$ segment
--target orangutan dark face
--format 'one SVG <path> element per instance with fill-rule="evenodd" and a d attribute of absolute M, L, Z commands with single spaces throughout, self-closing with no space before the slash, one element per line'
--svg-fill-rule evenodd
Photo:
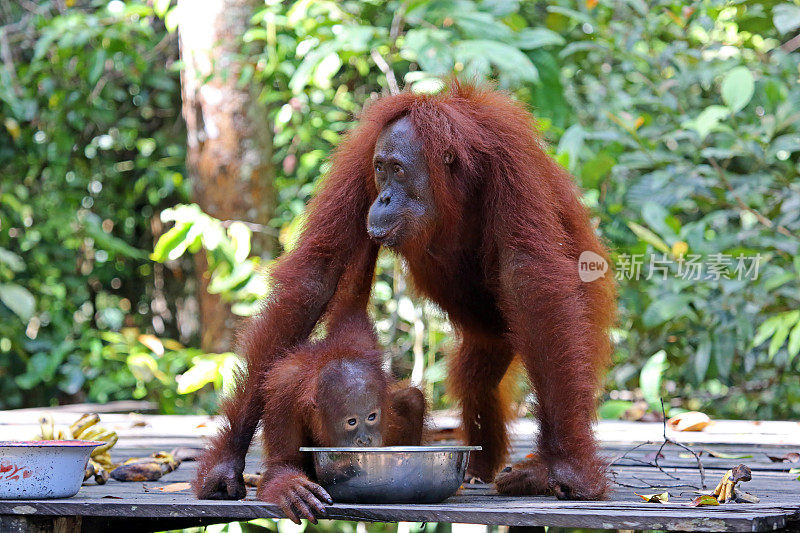
<path fill-rule="evenodd" d="M 381 133 L 376 143 L 373 159 L 374 172 L 378 196 L 369 211 L 367 230 L 371 238 L 385 246 L 398 247 L 408 240 L 414 239 L 421 229 L 431 226 L 436 216 L 435 206 L 422 142 L 416 134 L 410 119 L 403 117 L 388 125 Z"/>
<path fill-rule="evenodd" d="M 323 445 L 337 447 L 353 447 L 382 446 L 382 425 L 383 404 L 386 399 L 385 383 L 379 374 L 380 370 L 359 361 L 334 362 L 322 370 L 318 387 L 316 404 L 327 441 Z"/>

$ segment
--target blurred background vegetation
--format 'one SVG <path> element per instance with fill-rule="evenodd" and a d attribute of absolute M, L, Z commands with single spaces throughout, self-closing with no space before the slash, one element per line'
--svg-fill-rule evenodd
<path fill-rule="evenodd" d="M 573 173 L 618 266 L 638 254 L 644 258 L 640 280 L 618 272 L 621 310 L 613 368 L 608 375 L 600 416 L 638 418 L 664 396 L 673 409 L 699 409 L 718 417 L 793 418 L 800 416 L 800 106 L 800 3 L 795 1 L 550 0 L 217 1 L 245 7 L 243 31 L 222 43 L 231 52 L 199 84 L 250 95 L 249 105 L 265 124 L 267 194 L 268 216 L 225 212 L 198 192 L 208 172 L 192 158 L 194 125 L 182 113 L 181 83 L 187 84 L 187 12 L 170 0 L 136 1 L 54 0 L 0 4 L 0 356 L 0 408 L 136 398 L 155 401 L 163 413 L 212 412 L 236 362 L 229 338 L 201 336 L 205 305 L 230 318 L 224 329 L 253 312 L 269 287 L 264 269 L 296 240 L 307 201 L 327 170 L 327 158 L 366 101 L 404 87 L 423 92 L 437 91 L 446 75 L 492 81 L 532 107 L 553 156 Z M 396 375 L 424 385 L 436 407 L 448 407 L 443 363 L 451 332 L 444 315 L 408 293 L 401 263 L 388 253 L 381 255 L 372 299 L 377 326 Z M 701 279 L 682 279 L 680 270 L 691 255 L 707 264 L 733 257 L 729 277 L 703 272 Z M 756 280 L 733 275 L 737 257 L 760 258 Z M 222 197 L 230 190 L 209 181 L 205 190 Z M 668 266 L 648 277 L 651 257 Z"/>

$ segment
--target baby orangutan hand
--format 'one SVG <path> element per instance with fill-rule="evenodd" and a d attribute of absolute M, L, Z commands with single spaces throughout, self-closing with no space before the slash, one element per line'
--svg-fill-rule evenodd
<path fill-rule="evenodd" d="M 297 524 L 301 524 L 301 519 L 305 518 L 316 524 L 317 518 L 325 514 L 324 504 L 332 504 L 333 500 L 324 488 L 308 479 L 305 475 L 299 472 L 291 472 L 274 477 L 268 481 L 261 480 L 256 494 L 261 501 L 277 504 L 290 520 Z"/>

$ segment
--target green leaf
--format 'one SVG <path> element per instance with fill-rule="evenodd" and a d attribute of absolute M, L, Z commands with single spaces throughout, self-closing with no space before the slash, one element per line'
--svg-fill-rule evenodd
<path fill-rule="evenodd" d="M 192 228 L 193 224 L 189 223 L 179 223 L 162 235 L 156 244 L 153 253 L 149 256 L 153 261 L 162 262 L 175 259 L 181 255 L 188 245 L 187 240 L 187 236 Z"/>
<path fill-rule="evenodd" d="M 716 105 L 711 105 L 706 108 L 693 120 L 685 122 L 683 126 L 696 131 L 702 141 L 712 131 L 716 128 L 720 121 L 725 118 L 731 113 L 730 109 L 724 106 Z"/>
<path fill-rule="evenodd" d="M 653 300 L 643 314 L 642 319 L 643 323 L 646 328 L 653 328 L 677 317 L 690 316 L 696 315 L 689 305 L 691 300 L 688 296 L 676 294 L 668 294 Z"/>
<path fill-rule="evenodd" d="M 207 384 L 215 381 L 219 374 L 219 363 L 215 360 L 203 358 L 196 358 L 193 362 L 193 366 L 182 374 L 176 377 L 177 387 L 178 394 L 187 394 L 198 390 Z"/>
<path fill-rule="evenodd" d="M 707 373 L 711 357 L 711 351 L 712 345 L 710 337 L 706 333 L 701 339 L 693 358 L 695 377 L 698 383 L 703 382 Z"/>
<path fill-rule="evenodd" d="M 212 277 L 207 289 L 210 294 L 218 294 L 231 291 L 248 281 L 255 270 L 253 262 L 246 262 L 244 263 L 236 264 L 231 272 L 223 274 L 217 269 Z"/>
<path fill-rule="evenodd" d="M 25 262 L 19 255 L 4 248 L 0 247 L 0 262 L 5 264 L 14 272 L 22 272 L 25 268 Z"/>
<path fill-rule="evenodd" d="M 154 376 L 158 373 L 158 366 L 156 361 L 152 355 L 144 353 L 130 354 L 126 360 L 127 365 L 131 372 L 137 380 L 144 382 L 148 382 L 152 380 Z"/>
<path fill-rule="evenodd" d="M 146 259 L 148 256 L 147 252 L 134 247 L 123 240 L 105 232 L 100 225 L 92 219 L 87 219 L 86 223 L 83 227 L 86 235 L 92 238 L 95 242 L 96 247 L 121 256 L 129 257 L 135 259 Z"/>
<path fill-rule="evenodd" d="M 791 332 L 789 336 L 789 343 L 787 348 L 790 362 L 800 353 L 800 321 L 794 327 Z"/>
<path fill-rule="evenodd" d="M 106 53 L 104 49 L 100 48 L 92 55 L 88 76 L 89 82 L 93 84 L 98 81 L 104 71 L 106 57 Z"/>
<path fill-rule="evenodd" d="M 514 44 L 519 48 L 523 50 L 528 50 L 553 45 L 561 45 L 565 44 L 564 38 L 559 34 L 546 28 L 524 28 L 518 33 Z"/>
<path fill-rule="evenodd" d="M 598 416 L 600 419 L 611 420 L 620 420 L 628 410 L 634 405 L 633 402 L 621 400 L 607 400 L 598 408 Z"/>
<path fill-rule="evenodd" d="M 593 25 L 595 24 L 595 21 L 588 15 L 579 11 L 559 6 L 550 5 L 547 7 L 547 11 L 553 13 L 558 13 L 582 23 Z"/>
<path fill-rule="evenodd" d="M 639 380 L 643 396 L 652 410 L 656 411 L 660 411 L 661 387 L 663 373 L 669 366 L 666 359 L 666 351 L 660 350 L 650 357 L 641 370 Z"/>
<path fill-rule="evenodd" d="M 423 71 L 437 76 L 447 74 L 452 70 L 454 62 L 450 43 L 451 35 L 448 31 L 432 28 L 415 28 L 408 31 L 405 36 L 400 54 L 404 59 L 417 62 Z"/>
<path fill-rule="evenodd" d="M 0 301 L 4 304 L 24 322 L 28 322 L 35 312 L 35 298 L 27 289 L 15 283 L 0 284 Z"/>
<path fill-rule="evenodd" d="M 800 26 L 800 6 L 797 6 L 790 3 L 785 3 L 775 6 L 773 9 L 773 22 L 777 30 L 781 33 L 787 33 L 794 30 Z"/>
<path fill-rule="evenodd" d="M 740 459 L 753 458 L 752 454 L 733 454 L 721 452 L 711 449 L 705 448 L 704 451 L 709 455 L 716 458 L 727 459 Z"/>
<path fill-rule="evenodd" d="M 628 221 L 627 224 L 630 229 L 643 241 L 651 245 L 658 250 L 665 253 L 669 253 L 671 248 L 658 236 L 650 230 L 632 221 Z"/>
<path fill-rule="evenodd" d="M 500 41 L 509 39 L 512 33 L 509 27 L 502 23 L 497 21 L 491 14 L 477 11 L 464 11 L 466 12 L 453 13 L 452 17 L 456 25 L 469 37 L 480 37 L 486 39 Z"/>
<path fill-rule="evenodd" d="M 32 61 L 40 60 L 48 51 L 53 43 L 59 36 L 54 28 L 47 28 L 43 33 L 34 46 L 34 52 Z"/>
<path fill-rule="evenodd" d="M 718 374 L 723 380 L 727 380 L 730 375 L 732 365 L 735 354 L 735 335 L 727 331 L 717 332 L 713 345 L 712 351 Z"/>
<path fill-rule="evenodd" d="M 791 272 L 784 272 L 766 280 L 764 284 L 765 291 L 772 291 L 790 281 L 796 280 L 798 276 Z"/>
<path fill-rule="evenodd" d="M 245 262 L 251 251 L 251 230 L 243 223 L 238 221 L 234 221 L 227 230 L 230 238 L 235 249 L 234 256 L 234 260 L 239 263 Z"/>
<path fill-rule="evenodd" d="M 721 89 L 722 98 L 733 114 L 744 108 L 751 99 L 754 92 L 754 81 L 752 73 L 747 67 L 739 66 L 730 71 L 724 78 L 722 82 Z"/>
<path fill-rule="evenodd" d="M 153 6 L 155 14 L 159 17 L 163 18 L 170 6 L 171 0 L 154 0 Z"/>
<path fill-rule="evenodd" d="M 334 52 L 328 54 L 322 59 L 314 70 L 313 83 L 318 87 L 324 89 L 330 88 L 331 84 L 331 80 L 343 65 L 338 53 Z"/>
<path fill-rule="evenodd" d="M 752 342 L 752 346 L 756 347 L 763 343 L 767 339 L 771 337 L 777 329 L 781 323 L 782 319 L 781 315 L 776 315 L 767 319 L 760 325 Z"/>
<path fill-rule="evenodd" d="M 670 213 L 661 205 L 652 201 L 648 201 L 643 206 L 641 211 L 643 218 L 649 227 L 658 235 L 669 240 L 664 244 L 668 244 L 668 242 L 677 240 L 677 236 L 672 228 L 666 223 Z"/>
<path fill-rule="evenodd" d="M 771 339 L 768 349 L 768 355 L 771 359 L 784 344 L 789 335 L 791 325 L 794 325 L 794 322 L 790 323 L 785 319 L 781 321 Z"/>
<path fill-rule="evenodd" d="M 527 56 L 517 48 L 504 43 L 488 40 L 464 40 L 457 44 L 454 49 L 455 58 L 466 65 L 470 63 L 480 65 L 487 61 L 496 66 L 502 73 L 524 81 L 539 81 L 538 71 L 535 66 Z M 476 70 L 483 71 L 482 66 Z M 488 74 L 486 71 L 481 74 Z"/>
<path fill-rule="evenodd" d="M 573 171 L 577 168 L 580 153 L 584 146 L 585 132 L 580 124 L 574 124 L 565 131 L 560 140 L 557 149 L 557 154 L 567 154 L 568 158 L 568 170 Z"/>

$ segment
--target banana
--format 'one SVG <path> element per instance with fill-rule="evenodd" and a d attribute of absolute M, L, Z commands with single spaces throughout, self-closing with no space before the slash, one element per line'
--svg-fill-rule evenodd
<path fill-rule="evenodd" d="M 44 414 L 39 420 L 42 440 L 53 440 L 54 436 L 54 421 L 52 415 L 48 414 Z"/>
<path fill-rule="evenodd" d="M 97 435 L 99 435 L 105 432 L 105 428 L 98 426 L 94 426 L 87 429 L 81 433 L 81 440 L 96 440 Z"/>
<path fill-rule="evenodd" d="M 119 481 L 154 481 L 159 479 L 165 472 L 162 471 L 162 465 L 156 462 L 153 461 L 149 462 L 136 462 L 128 464 L 124 464 L 114 469 L 111 473 L 111 477 Z"/>
<path fill-rule="evenodd" d="M 97 470 L 96 472 L 95 464 L 93 461 L 89 460 L 87 463 L 85 471 L 84 480 L 85 481 L 96 474 Z"/>
<path fill-rule="evenodd" d="M 73 440 L 73 436 L 71 431 L 70 431 L 68 427 L 67 429 L 60 429 L 56 431 L 55 435 L 57 440 Z"/>
<path fill-rule="evenodd" d="M 102 469 L 94 475 L 95 482 L 99 485 L 101 485 L 105 484 L 108 480 L 110 476 L 108 471 L 104 469 Z"/>
<path fill-rule="evenodd" d="M 105 469 L 110 471 L 114 469 L 117 465 L 112 461 L 110 456 L 107 452 L 105 453 L 101 453 L 96 456 L 92 457 L 92 461 L 100 465 Z"/>
<path fill-rule="evenodd" d="M 100 419 L 99 415 L 95 413 L 87 413 L 82 416 L 75 422 L 70 426 L 70 430 L 75 438 L 82 438 L 80 435 L 90 427 L 98 423 Z"/>
<path fill-rule="evenodd" d="M 110 434 L 107 436 L 98 437 L 98 440 L 102 440 L 106 441 L 106 443 L 96 448 L 92 451 L 92 456 L 100 455 L 108 451 L 115 445 L 118 440 L 117 434 L 113 432 L 106 432 Z"/>

